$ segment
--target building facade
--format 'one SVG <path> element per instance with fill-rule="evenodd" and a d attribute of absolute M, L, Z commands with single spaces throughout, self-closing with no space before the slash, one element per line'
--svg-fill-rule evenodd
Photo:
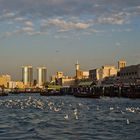
<path fill-rule="evenodd" d="M 32 86 L 33 82 L 33 70 L 32 66 L 23 66 L 22 69 L 22 80 L 25 86 L 28 87 Z"/>
<path fill-rule="evenodd" d="M 107 77 L 116 76 L 118 71 L 117 70 L 115 67 L 116 66 L 102 66 L 102 67 L 99 71 L 99 79 L 103 79 Z"/>
<path fill-rule="evenodd" d="M 94 70 L 89 70 L 89 76 L 90 80 L 94 81 L 98 81 L 99 79 L 99 70 L 101 69 L 92 69 Z"/>
<path fill-rule="evenodd" d="M 75 77 L 77 79 L 85 79 L 89 78 L 89 71 L 84 71 L 80 70 L 80 66 L 77 60 L 77 63 L 75 65 L 76 72 Z"/>
<path fill-rule="evenodd" d="M 62 78 L 59 78 L 58 81 L 59 85 L 64 86 L 62 87 L 67 87 L 71 86 L 75 84 L 75 79 L 71 77 L 66 76 Z"/>
<path fill-rule="evenodd" d="M 25 88 L 23 82 L 19 81 L 10 81 L 8 84 L 8 88 L 11 89 L 16 89 L 14 88 L 23 89 Z"/>
<path fill-rule="evenodd" d="M 140 64 L 136 65 L 133 65 L 125 67 L 120 70 L 120 79 L 122 82 L 123 83 L 136 84 L 140 84 Z"/>
<path fill-rule="evenodd" d="M 1 75 L 0 78 L 0 86 L 4 86 L 4 87 L 8 88 L 8 84 L 11 80 L 11 76 L 9 75 Z"/>
<path fill-rule="evenodd" d="M 42 86 L 46 83 L 47 79 L 47 71 L 46 67 L 38 67 L 37 70 L 37 83 L 38 87 L 44 87 Z"/>
<path fill-rule="evenodd" d="M 99 83 L 101 83 L 104 79 L 108 77 L 117 76 L 117 68 L 116 70 L 115 66 L 102 66 L 101 68 L 97 69 L 89 70 L 89 78 L 93 81 Z"/>
<path fill-rule="evenodd" d="M 120 70 L 125 67 L 126 67 L 126 61 L 122 60 L 118 61 L 118 70 Z"/>

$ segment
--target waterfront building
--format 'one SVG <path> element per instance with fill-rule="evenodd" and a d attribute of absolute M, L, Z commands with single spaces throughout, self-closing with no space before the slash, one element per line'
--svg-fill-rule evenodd
<path fill-rule="evenodd" d="M 120 70 L 125 67 L 126 67 L 126 61 L 122 60 L 118 61 L 118 70 Z"/>
<path fill-rule="evenodd" d="M 23 66 L 22 69 L 22 80 L 26 88 L 27 87 L 31 87 L 33 83 L 33 70 L 32 66 Z"/>
<path fill-rule="evenodd" d="M 117 76 L 117 68 L 116 70 L 115 66 L 102 66 L 102 67 L 99 71 L 99 79 L 101 79 L 101 80 L 107 77 L 116 76 Z"/>
<path fill-rule="evenodd" d="M 16 88 L 20 89 L 24 89 L 25 87 L 23 82 L 19 81 L 10 81 L 8 84 L 8 88 L 11 89 L 15 89 Z"/>
<path fill-rule="evenodd" d="M 46 82 L 47 76 L 47 72 L 46 67 L 38 67 L 37 70 L 37 83 L 38 87 L 42 87 Z"/>
<path fill-rule="evenodd" d="M 89 79 L 95 82 L 99 80 L 99 70 L 101 69 L 96 68 L 98 69 L 89 70 Z"/>
<path fill-rule="evenodd" d="M 71 86 L 75 84 L 75 78 L 70 77 L 66 76 L 65 77 L 59 78 L 58 81 L 59 85 L 64 86 L 62 87 L 67 87 Z"/>
<path fill-rule="evenodd" d="M 97 69 L 89 70 L 89 78 L 93 81 L 99 83 L 101 83 L 104 79 L 108 77 L 117 76 L 117 68 L 116 70 L 115 66 L 102 66 L 101 68 Z"/>
<path fill-rule="evenodd" d="M 82 74 L 82 79 L 88 79 L 89 77 L 89 71 L 83 71 Z"/>
<path fill-rule="evenodd" d="M 0 86 L 4 86 L 4 87 L 8 88 L 8 84 L 11 80 L 11 76 L 9 75 L 1 75 L 0 78 Z"/>
<path fill-rule="evenodd" d="M 78 60 L 76 64 L 75 63 L 76 74 L 75 78 L 78 79 L 85 79 L 89 78 L 89 71 L 84 71 L 80 70 L 80 63 L 79 65 Z"/>
<path fill-rule="evenodd" d="M 136 65 L 133 65 L 125 67 L 120 70 L 120 79 L 122 83 L 136 84 L 140 84 L 140 64 Z"/>

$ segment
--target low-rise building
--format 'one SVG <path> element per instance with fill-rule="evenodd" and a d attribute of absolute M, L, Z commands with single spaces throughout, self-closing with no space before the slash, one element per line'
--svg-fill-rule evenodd
<path fill-rule="evenodd" d="M 122 82 L 122 83 L 137 84 L 139 83 L 140 85 L 140 64 L 136 65 L 133 65 L 125 67 L 120 70 L 120 79 Z"/>
<path fill-rule="evenodd" d="M 8 88 L 11 89 L 17 88 L 22 89 L 26 88 L 25 87 L 23 82 L 19 81 L 12 81 L 8 82 Z"/>
<path fill-rule="evenodd" d="M 93 81 L 95 81 L 99 80 L 99 70 L 101 69 L 92 69 L 94 70 L 89 70 L 89 79 Z"/>
<path fill-rule="evenodd" d="M 70 77 L 66 76 L 62 78 L 59 78 L 58 81 L 59 85 L 66 87 L 71 86 L 75 84 L 75 78 Z"/>
<path fill-rule="evenodd" d="M 9 75 L 1 75 L 0 78 L 0 86 L 4 86 L 4 87 L 8 88 L 8 84 L 11 80 L 11 76 Z"/>
<path fill-rule="evenodd" d="M 117 68 L 116 70 L 115 66 L 102 66 L 101 68 L 97 69 L 89 70 L 89 76 L 90 80 L 100 83 L 107 77 L 117 76 Z"/>

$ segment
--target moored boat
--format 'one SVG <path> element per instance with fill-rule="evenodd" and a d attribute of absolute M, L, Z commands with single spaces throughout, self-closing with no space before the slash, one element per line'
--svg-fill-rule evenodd
<path fill-rule="evenodd" d="M 0 92 L 0 96 L 8 96 L 8 93 L 4 92 Z"/>
<path fill-rule="evenodd" d="M 100 98 L 100 95 L 99 94 L 91 93 L 82 92 L 80 93 L 74 93 L 75 98 L 76 97 L 83 98 Z"/>
<path fill-rule="evenodd" d="M 40 95 L 43 96 L 59 96 L 63 95 L 61 92 L 57 91 L 43 91 L 45 92 L 40 92 Z"/>

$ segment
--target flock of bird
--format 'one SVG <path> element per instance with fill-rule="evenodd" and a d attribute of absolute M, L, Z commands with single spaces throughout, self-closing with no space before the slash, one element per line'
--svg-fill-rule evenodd
<path fill-rule="evenodd" d="M 68 113 L 66 110 L 64 113 L 64 107 L 66 107 L 65 105 L 65 101 L 60 101 L 59 104 L 56 104 L 56 102 L 53 102 L 55 101 L 48 98 L 45 99 L 47 100 L 38 99 L 34 97 L 29 96 L 29 97 L 22 99 L 10 99 L 0 100 L 0 107 L 13 108 L 25 110 L 24 109 L 34 108 L 35 109 L 46 110 L 55 112 L 59 112 L 63 111 L 63 119 L 66 120 L 72 119 L 70 118 L 71 114 L 75 120 L 78 120 L 81 114 L 80 110 L 81 111 L 84 107 L 86 110 L 90 110 L 89 106 L 88 106 L 82 102 L 83 103 L 77 103 L 77 106 L 73 106 L 72 103 L 69 103 L 69 108 L 71 108 L 71 113 Z M 138 108 L 131 107 L 127 107 L 126 109 L 122 111 L 120 108 L 120 113 L 123 114 L 127 113 L 126 112 L 132 113 L 139 112 L 140 114 L 140 108 L 136 107 Z M 98 104 L 96 107 L 96 111 L 100 111 L 101 109 L 101 108 Z M 115 108 L 113 107 L 109 107 L 109 109 L 108 109 L 110 112 L 115 110 Z M 126 124 L 129 125 L 130 123 L 130 121 L 127 117 L 126 119 Z"/>

